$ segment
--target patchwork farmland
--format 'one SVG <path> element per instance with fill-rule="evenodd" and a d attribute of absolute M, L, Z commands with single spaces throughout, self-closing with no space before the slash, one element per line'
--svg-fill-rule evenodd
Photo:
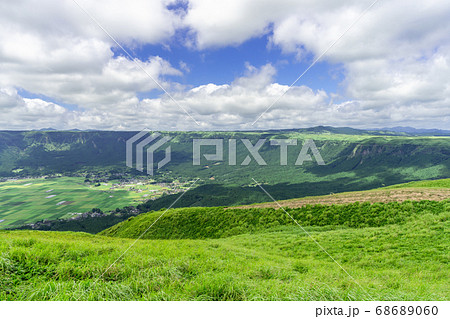
<path fill-rule="evenodd" d="M 60 177 L 48 179 L 41 178 L 10 181 L 0 183 L 0 200 L 1 204 L 0 211 L 0 229 L 12 227 L 35 222 L 39 220 L 48 219 L 66 218 L 98 208 L 105 212 L 130 205 L 136 205 L 147 199 L 160 196 L 164 192 L 170 189 L 156 184 L 142 183 L 126 183 L 122 185 L 112 181 L 102 183 L 98 186 L 86 184 L 82 177 Z"/>

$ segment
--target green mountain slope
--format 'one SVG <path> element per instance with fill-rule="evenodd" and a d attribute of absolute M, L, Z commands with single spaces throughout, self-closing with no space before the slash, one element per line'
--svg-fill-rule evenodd
<path fill-rule="evenodd" d="M 304 226 L 342 226 L 354 228 L 377 227 L 393 224 L 401 224 L 409 219 L 425 213 L 438 214 L 450 212 L 450 200 L 436 202 L 437 201 L 413 201 L 382 203 L 355 203 L 343 205 L 308 205 L 297 208 L 285 208 L 290 217 L 281 209 L 265 208 L 227 209 L 221 207 L 211 208 L 189 208 L 173 209 L 166 211 L 152 212 L 136 216 L 102 231 L 100 235 L 129 238 L 138 238 L 148 229 L 142 238 L 147 239 L 193 239 L 226 237 L 246 233 L 250 233 L 281 225 L 289 225 L 293 223 L 291 217 Z"/>
<path fill-rule="evenodd" d="M 172 159 L 169 164 L 157 172 L 156 177 L 187 178 L 198 177 L 206 181 L 213 178 L 219 184 L 241 186 L 251 184 L 253 178 L 271 184 L 288 183 L 299 192 L 305 191 L 298 185 L 312 183 L 312 188 L 319 188 L 316 192 L 328 190 L 339 185 L 350 190 L 357 186 L 369 188 L 414 180 L 448 177 L 450 168 L 450 137 L 400 136 L 382 135 L 360 130 L 358 136 L 353 130 L 318 127 L 310 129 L 267 132 L 169 132 L 165 134 L 171 137 Z M 125 166 L 125 142 L 137 132 L 0 132 L 0 174 L 4 176 L 22 176 L 93 171 L 141 173 Z M 218 138 L 224 140 L 224 161 L 213 162 L 202 159 L 201 165 L 194 166 L 192 160 L 192 140 L 196 138 Z M 306 162 L 300 166 L 293 165 L 299 153 L 302 141 L 313 138 L 327 166 L 320 166 L 313 162 Z M 260 149 L 261 155 L 268 164 L 260 167 L 252 160 L 249 165 L 240 165 L 249 153 L 240 139 L 249 139 L 253 144 L 261 138 L 268 141 Z M 291 147 L 288 153 L 288 166 L 280 166 L 280 148 L 275 146 L 270 146 L 268 140 L 287 138 L 300 140 L 298 147 Z M 236 165 L 228 165 L 228 142 L 229 138 L 237 140 Z M 155 159 L 163 156 L 164 149 L 155 153 Z M 325 182 L 331 182 L 329 188 L 320 184 Z M 208 153 L 212 150 L 205 147 L 204 152 Z"/>

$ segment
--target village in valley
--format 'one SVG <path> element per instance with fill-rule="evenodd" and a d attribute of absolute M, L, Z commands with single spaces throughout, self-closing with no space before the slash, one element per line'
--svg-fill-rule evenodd
<path fill-rule="evenodd" d="M 165 195 L 175 194 L 184 190 L 189 182 L 183 182 L 177 179 L 173 180 L 160 177 L 152 178 L 148 176 L 135 176 L 124 173 L 98 172 L 84 173 L 79 173 L 67 175 L 57 174 L 38 176 L 25 176 L 5 178 L 0 181 L 0 188 L 2 192 L 0 198 L 3 202 L 3 206 L 0 212 L 0 228 L 13 227 L 20 224 L 24 225 L 39 226 L 48 224 L 60 219 L 70 220 L 93 217 L 100 217 L 112 213 L 116 215 L 134 215 L 139 213 L 136 207 L 146 202 L 155 200 Z M 13 194 L 20 194 L 23 200 L 19 201 L 10 199 Z M 39 213 L 35 208 L 40 207 Z"/>

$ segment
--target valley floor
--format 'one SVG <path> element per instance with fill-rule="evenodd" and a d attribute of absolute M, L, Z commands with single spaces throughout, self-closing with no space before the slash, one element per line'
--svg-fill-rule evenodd
<path fill-rule="evenodd" d="M 73 218 L 90 211 L 94 208 L 98 208 L 106 212 L 127 206 L 141 204 L 147 199 L 159 197 L 164 193 L 172 193 L 179 192 L 181 185 L 175 183 L 162 185 L 144 179 L 124 182 L 116 181 L 109 181 L 96 184 L 84 182 L 84 177 L 59 177 L 57 178 L 32 178 L 0 182 L 0 228 L 12 228 L 35 223 L 41 220 L 55 220 L 59 218 Z"/>

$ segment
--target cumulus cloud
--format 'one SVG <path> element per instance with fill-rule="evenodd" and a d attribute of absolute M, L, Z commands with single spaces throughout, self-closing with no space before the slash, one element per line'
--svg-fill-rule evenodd
<path fill-rule="evenodd" d="M 249 125 L 289 87 L 276 82 L 277 71 L 273 62 L 256 68 L 250 62 L 243 66 L 244 73 L 227 84 L 207 83 L 194 87 L 184 86 L 176 82 L 177 77 L 196 69 L 182 60 L 175 67 L 162 57 L 150 56 L 136 60 L 144 70 L 170 91 L 179 104 L 190 112 L 201 125 L 200 129 L 243 129 L 296 127 L 318 125 L 342 125 L 365 127 L 404 125 L 446 128 L 450 118 L 450 37 L 450 6 L 446 0 L 412 1 L 380 1 L 323 57 L 330 65 L 340 65 L 344 76 L 339 93 L 311 89 L 300 81 L 253 126 Z M 118 46 L 71 0 L 25 0 L 0 3 L 0 108 L 3 114 L 0 124 L 1 129 L 21 129 L 42 127 L 94 129 L 199 129 L 192 120 L 167 95 L 139 100 L 138 95 L 160 88 L 132 60 L 115 53 Z M 76 0 L 116 39 L 131 49 L 147 44 L 169 45 L 182 34 L 187 34 L 182 44 L 199 53 L 241 44 L 254 37 L 268 36 L 268 48 L 280 48 L 284 55 L 308 63 L 328 48 L 365 9 L 371 1 L 349 0 L 235 0 L 223 1 L 185 0 L 132 1 L 110 0 Z M 20 96 L 21 89 L 50 98 L 60 104 Z M 178 3 L 188 4 L 186 9 L 169 9 Z M 67 109 L 65 104 L 78 105 L 77 109 Z"/>
<path fill-rule="evenodd" d="M 450 79 L 448 75 L 450 34 L 450 4 L 442 0 L 431 1 L 426 4 L 420 1 L 405 1 L 395 0 L 390 2 L 380 1 L 324 56 L 323 60 L 342 65 L 345 75 L 343 83 L 344 93 L 340 100 L 345 99 L 362 108 L 351 115 L 367 121 L 367 126 L 376 125 L 387 117 L 392 123 L 404 121 L 416 126 L 436 125 L 437 120 L 430 121 L 428 110 L 440 111 L 442 123 L 437 125 L 444 127 L 449 124 L 449 93 Z M 333 1 L 329 0 L 315 1 L 304 0 L 296 1 L 284 0 L 276 1 L 236 0 L 227 1 L 226 5 L 214 10 L 211 3 L 206 4 L 200 0 L 194 0 L 184 22 L 191 27 L 195 35 L 194 41 L 198 48 L 214 47 L 239 44 L 250 38 L 266 34 L 270 36 L 270 45 L 281 48 L 286 54 L 293 54 L 301 61 L 310 62 L 325 51 L 360 15 L 369 6 L 370 2 L 360 1 Z M 367 108 L 371 109 L 373 118 L 364 116 Z M 419 123 L 409 116 L 414 113 Z M 350 117 L 346 123 L 353 124 Z M 327 112 L 333 112 L 331 107 Z M 402 114 L 396 111 L 402 109 Z"/>
<path fill-rule="evenodd" d="M 189 90 L 177 92 L 173 95 L 177 102 L 189 111 L 200 124 L 198 128 L 189 117 L 180 111 L 179 107 L 167 96 L 156 98 L 130 101 L 127 106 L 112 108 L 93 108 L 81 111 L 70 111 L 60 106 L 37 99 L 23 99 L 13 90 L 7 90 L 0 94 L 0 105 L 16 100 L 16 106 L 11 108 L 5 119 L 0 125 L 10 127 L 14 122 L 14 127 L 30 128 L 41 127 L 95 129 L 140 130 L 147 127 L 154 130 L 227 129 L 245 129 L 292 128 L 319 125 L 326 125 L 364 127 L 381 127 L 388 123 L 395 125 L 413 125 L 419 117 L 432 125 L 442 124 L 442 117 L 450 117 L 450 109 L 443 109 L 439 104 L 431 105 L 425 110 L 419 103 L 403 104 L 390 102 L 376 107 L 369 101 L 347 101 L 339 103 L 330 103 L 331 95 L 322 90 L 313 90 L 306 86 L 295 86 L 276 104 L 265 114 L 263 119 L 252 126 L 255 116 L 260 114 L 288 88 L 288 86 L 274 83 L 275 69 L 270 63 L 258 69 L 248 65 L 246 74 L 235 79 L 231 84 L 217 85 L 212 83 L 195 87 Z M 39 121 L 33 123 L 32 118 L 39 114 Z"/>
<path fill-rule="evenodd" d="M 164 76 L 178 76 L 183 74 L 160 56 L 150 56 L 146 59 L 133 61 L 121 56 L 114 56 L 112 49 L 116 44 L 71 0 L 59 1 L 42 1 L 26 0 L 0 4 L 0 87 L 16 87 L 30 92 L 47 96 L 62 103 L 78 105 L 84 109 L 107 109 L 125 107 L 139 103 L 136 93 L 150 91 L 159 87 L 148 75 L 165 86 L 170 87 L 164 80 Z M 133 0 L 125 4 L 121 1 L 92 1 L 78 0 L 77 2 L 99 21 L 104 28 L 118 40 L 130 45 L 161 42 L 173 36 L 180 17 L 166 8 L 170 1 L 149 1 Z M 10 103 L 8 107 L 15 107 L 15 103 Z M 136 62 L 142 67 L 137 67 Z"/>
<path fill-rule="evenodd" d="M 108 42 L 112 41 L 106 33 L 100 28 L 78 7 L 77 3 L 96 20 L 103 27 L 119 41 L 131 43 L 135 41 L 142 43 L 158 43 L 166 40 L 173 35 L 180 22 L 180 16 L 175 12 L 168 9 L 168 5 L 175 1 L 169 0 L 150 1 L 144 0 L 130 0 L 125 3 L 121 0 L 76 0 L 62 0 L 58 1 L 48 0 L 26 0 L 22 1 L 4 1 L 0 3 L 0 9 L 3 27 L 16 28 L 25 33 L 29 33 L 52 36 L 71 35 L 72 37 L 87 38 L 93 37 Z"/>
<path fill-rule="evenodd" d="M 9 129 L 20 129 L 18 130 L 48 127 L 65 118 L 68 114 L 68 112 L 65 108 L 53 103 L 47 102 L 40 99 L 32 99 L 22 98 L 14 88 L 4 88 L 0 90 L 0 109 L 2 113 L 2 117 L 0 117 L 0 126 Z"/>

